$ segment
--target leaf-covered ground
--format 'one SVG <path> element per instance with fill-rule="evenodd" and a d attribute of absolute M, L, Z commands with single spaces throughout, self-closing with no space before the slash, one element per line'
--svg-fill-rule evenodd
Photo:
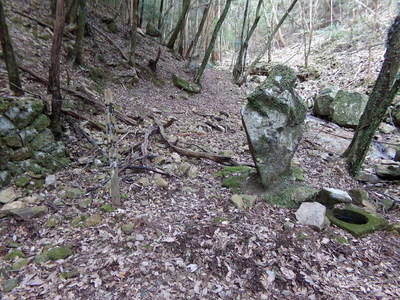
<path fill-rule="evenodd" d="M 380 231 L 358 239 L 333 225 L 320 231 L 296 223 L 293 209 L 273 207 L 259 199 L 251 209 L 238 210 L 231 203 L 232 192 L 221 186 L 221 177 L 216 174 L 223 167 L 212 161 L 189 158 L 174 153 L 157 132 L 150 135 L 147 149 L 151 156 L 148 167 L 173 176 L 166 176 L 142 169 L 142 159 L 135 162 L 136 168 L 127 170 L 120 176 L 124 207 L 110 211 L 101 206 L 111 202 L 107 189 L 102 187 L 90 193 L 85 192 L 108 176 L 107 163 L 98 152 L 88 145 L 88 141 L 75 132 L 66 121 L 64 141 L 70 150 L 72 164 L 69 168 L 57 173 L 55 185 L 32 191 L 23 200 L 49 206 L 51 214 L 27 223 L 9 217 L 0 219 L 0 255 L 20 249 L 30 263 L 17 272 L 9 269 L 17 260 L 0 260 L 0 281 L 16 278 L 18 285 L 9 292 L 2 292 L 1 299 L 287 299 L 394 299 L 400 297 L 400 250 L 399 235 L 392 232 Z M 118 146 L 121 164 L 142 155 L 140 147 L 132 147 L 144 141 L 146 132 L 159 121 L 163 124 L 174 118 L 173 124 L 165 130 L 169 139 L 181 148 L 218 153 L 224 151 L 241 163 L 252 163 L 240 118 L 240 110 L 246 102 L 245 92 L 252 87 L 240 88 L 230 83 L 230 73 L 213 69 L 206 70 L 201 94 L 191 95 L 174 87 L 170 80 L 173 73 L 192 79 L 194 72 L 163 47 L 156 74 L 148 70 L 147 61 L 157 55 L 157 43 L 139 35 L 138 64 L 142 80 L 131 86 L 131 70 L 123 64 L 118 52 L 94 31 L 94 37 L 86 39 L 85 68 L 74 68 L 64 55 L 62 62 L 62 84 L 85 92 L 102 102 L 100 92 L 105 87 L 111 88 L 121 111 L 137 120 L 138 126 L 128 126 L 119 122 Z M 363 185 L 348 176 L 340 155 L 349 142 L 353 132 L 309 116 L 308 129 L 294 160 L 302 166 L 307 183 L 316 188 L 331 187 L 347 190 L 361 186 L 370 192 L 371 204 L 392 223 L 400 222 L 399 208 L 384 210 L 381 201 L 386 195 L 398 199 L 399 182 Z M 11 32 L 19 59 L 22 63 L 43 76 L 47 76 L 51 40 L 47 29 L 10 11 Z M 304 98 L 311 98 L 326 81 L 340 84 L 354 72 L 339 65 L 338 69 L 323 70 L 321 77 L 301 83 L 298 87 Z M 104 120 L 104 113 L 64 93 L 64 100 L 70 108 L 94 120 Z M 55 246 L 69 246 L 74 254 L 62 260 L 35 263 L 34 258 L 47 249 Z M 25 73 L 23 79 L 25 89 L 47 100 L 46 88 Z M 44 11 L 33 9 L 33 0 L 20 2 L 14 9 L 25 12 L 41 20 L 51 21 Z M 117 34 L 106 33 L 126 52 L 129 48 L 128 29 L 120 26 Z M 106 138 L 104 133 L 92 128 L 85 122 L 79 123 L 106 152 Z M 106 75 L 98 84 L 90 79 L 90 67 L 102 67 Z M 399 143 L 398 133 L 387 136 L 379 135 L 381 140 Z M 106 26 L 92 15 L 91 23 L 106 32 Z M 100 215 L 100 222 L 94 225 L 87 222 L 95 215 Z M 337 52 L 334 57 L 341 62 L 349 57 Z M 6 80 L 1 79 L 1 93 L 7 93 Z M 0 72 L 5 79 L 6 69 L 1 64 Z M 294 229 L 283 225 L 288 222 L 294 223 Z M 11 1 L 4 1 L 9 9 Z M 365 68 L 358 73 L 365 75 Z"/>

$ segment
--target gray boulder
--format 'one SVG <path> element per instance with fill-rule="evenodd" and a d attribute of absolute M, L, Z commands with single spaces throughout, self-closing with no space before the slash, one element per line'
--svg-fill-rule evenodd
<path fill-rule="evenodd" d="M 303 202 L 295 214 L 297 220 L 300 224 L 314 226 L 320 229 L 324 227 L 325 223 L 326 207 L 321 204 L 317 202 Z"/>
<path fill-rule="evenodd" d="M 400 163 L 392 161 L 394 162 L 390 163 L 378 165 L 375 167 L 376 171 L 377 176 L 383 179 L 393 180 L 400 179 Z"/>
<path fill-rule="evenodd" d="M 330 115 L 333 121 L 339 125 L 344 127 L 348 127 L 355 128 L 358 124 L 360 118 L 364 110 L 367 103 L 368 99 L 365 95 L 355 92 L 346 92 L 342 90 L 337 93 L 335 98 L 330 106 Z"/>
<path fill-rule="evenodd" d="M 352 197 L 345 191 L 337 189 L 329 188 L 323 188 L 317 193 L 315 202 L 316 201 L 324 205 L 329 208 L 333 208 L 335 204 L 344 203 L 352 203 Z"/>
<path fill-rule="evenodd" d="M 273 186 L 280 177 L 291 177 L 291 172 L 290 163 L 302 137 L 306 112 L 306 107 L 298 94 L 294 91 L 296 76 L 291 68 L 281 65 L 277 65 L 272 68 L 266 81 L 255 90 L 248 98 L 248 102 L 242 111 L 242 119 L 246 132 L 250 150 L 263 186 L 267 188 Z"/>
<path fill-rule="evenodd" d="M 339 91 L 339 87 L 333 86 L 335 87 L 328 87 L 324 89 L 316 96 L 313 108 L 313 112 L 316 116 L 327 117 L 330 115 L 330 106 L 336 96 L 337 92 Z"/>

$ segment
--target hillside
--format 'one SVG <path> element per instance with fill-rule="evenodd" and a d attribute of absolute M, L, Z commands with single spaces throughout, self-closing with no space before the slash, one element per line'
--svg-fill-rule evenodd
<path fill-rule="evenodd" d="M 120 209 L 104 206 L 111 202 L 107 186 L 96 186 L 108 177 L 107 136 L 84 120 L 65 119 L 63 141 L 67 147 L 72 164 L 55 174 L 55 183 L 29 190 L 13 187 L 23 201 L 48 206 L 50 214 L 27 222 L 10 217 L 0 218 L 0 283 L 18 283 L 10 292 L 2 292 L 1 299 L 306 299 L 394 299 L 400 297 L 399 233 L 392 231 L 378 231 L 363 237 L 356 237 L 333 225 L 319 231 L 297 223 L 294 209 L 273 206 L 259 198 L 251 209 L 237 209 L 231 202 L 232 192 L 221 184 L 221 171 L 224 166 L 211 160 L 188 157 L 174 152 L 157 130 L 157 124 L 168 124 L 165 129 L 168 140 L 178 147 L 194 151 L 228 155 L 238 164 L 249 165 L 252 161 L 239 112 L 246 102 L 246 96 L 256 85 L 253 81 L 241 88 L 231 83 L 231 73 L 221 68 L 208 68 L 202 80 L 202 91 L 198 94 L 189 94 L 173 85 L 171 78 L 174 73 L 190 80 L 195 73 L 186 62 L 149 37 L 138 34 L 137 60 L 140 81 L 132 83 L 132 72 L 114 46 L 93 29 L 92 36 L 85 39 L 84 68 L 75 68 L 67 58 L 69 39 L 65 38 L 62 53 L 61 82 L 64 87 L 81 93 L 89 98 L 103 103 L 103 88 L 111 88 L 118 109 L 137 124 L 130 125 L 118 120 L 118 147 L 120 164 L 134 162 L 119 176 L 123 205 Z M 306 132 L 294 160 L 303 170 L 306 183 L 315 188 L 329 187 L 344 190 L 362 188 L 368 191 L 371 199 L 369 208 L 378 211 L 392 224 L 400 223 L 400 208 L 389 200 L 400 197 L 399 181 L 359 182 L 348 176 L 341 154 L 350 142 L 353 132 L 308 114 Z M 28 69 L 45 78 L 48 72 L 52 32 L 31 18 L 50 23 L 52 18 L 34 1 L 14 1 L 7 16 L 18 60 Z M 364 74 L 368 71 L 358 63 L 348 64 L 348 52 L 334 52 L 333 47 L 314 54 L 315 62 L 331 54 L 337 64 L 315 63 L 320 75 L 299 83 L 298 89 L 304 99 L 311 99 L 327 82 L 364 92 L 370 91 L 371 83 L 358 85 L 355 74 Z M 63 90 L 64 108 L 77 112 L 91 121 L 105 122 L 105 112 Z M 90 13 L 90 24 L 106 33 L 126 54 L 129 50 L 129 28 L 119 24 L 117 33 L 109 33 L 99 14 Z M 45 85 L 26 72 L 21 72 L 26 97 L 49 100 Z M 50 247 L 68 246 L 74 254 L 55 261 L 34 261 Z M 18 250 L 30 261 L 20 270 L 11 270 L 15 260 L 5 260 L 6 254 Z M 377 134 L 377 141 L 399 145 L 398 128 L 393 134 Z M 1 82 L 0 93 L 9 96 L 5 66 L 0 63 Z M 103 153 L 95 149 L 73 124 L 78 125 L 101 147 Z M 155 73 L 148 68 L 148 61 L 155 58 L 161 46 L 161 57 Z M 370 168 L 383 159 L 382 153 L 377 152 L 366 161 Z M 285 62 L 292 45 L 282 50 L 277 62 Z M 378 58 L 373 63 L 374 79 L 382 61 Z M 374 48 L 376 58 L 385 53 L 383 47 Z M 366 49 L 355 55 L 361 60 L 368 54 Z M 141 158 L 144 150 L 148 151 L 147 161 Z M 294 60 L 287 63 L 296 68 L 298 61 Z M 30 19 L 15 12 L 24 12 Z"/>

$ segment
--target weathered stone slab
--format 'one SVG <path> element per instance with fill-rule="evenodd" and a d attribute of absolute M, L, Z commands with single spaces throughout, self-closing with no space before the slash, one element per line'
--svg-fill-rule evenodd
<path fill-rule="evenodd" d="M 300 97 L 294 90 L 296 76 L 291 68 L 279 65 L 273 67 L 267 80 L 248 97 L 248 102 L 242 111 L 242 118 L 249 144 L 250 150 L 263 186 L 267 188 L 274 184 L 277 179 L 283 176 L 289 177 L 291 174 L 290 163 L 301 139 L 303 131 L 306 114 L 306 107 Z"/>

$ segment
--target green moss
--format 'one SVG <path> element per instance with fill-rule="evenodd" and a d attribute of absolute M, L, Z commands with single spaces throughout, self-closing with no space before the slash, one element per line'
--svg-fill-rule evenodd
<path fill-rule="evenodd" d="M 340 236 L 336 236 L 332 238 L 338 243 L 341 244 L 349 244 L 348 239 L 346 237 Z"/>
<path fill-rule="evenodd" d="M 215 219 L 214 217 L 213 223 L 216 224 L 220 224 L 224 222 L 229 222 L 229 220 L 223 217 L 216 217 Z"/>
<path fill-rule="evenodd" d="M 376 231 L 377 230 L 382 229 L 388 225 L 387 221 L 382 217 L 378 215 L 374 215 L 367 212 L 359 208 L 354 207 L 348 206 L 344 209 L 363 215 L 367 220 L 367 224 L 354 224 L 342 221 L 334 217 L 334 210 L 327 211 L 327 216 L 332 223 L 356 236 L 359 236 Z"/>
<path fill-rule="evenodd" d="M 200 88 L 199 86 L 195 85 L 194 85 L 190 83 L 180 76 L 176 74 L 175 73 L 172 77 L 172 80 L 175 86 L 184 90 L 191 93 L 199 93 L 201 89 Z"/>
<path fill-rule="evenodd" d="M 226 178 L 225 177 L 222 181 L 222 187 L 230 188 L 231 192 L 236 193 L 238 193 L 240 187 L 245 180 L 246 178 L 246 176 L 242 175 L 238 176 L 233 176 Z"/>
<path fill-rule="evenodd" d="M 114 209 L 112 205 L 108 203 L 103 205 L 102 205 L 100 209 L 102 210 L 100 211 L 106 212 L 110 212 L 114 211 Z"/>
<path fill-rule="evenodd" d="M 60 277 L 64 279 L 67 279 L 79 276 L 79 273 L 77 269 L 73 269 L 67 272 L 64 272 L 60 274 Z"/>
<path fill-rule="evenodd" d="M 29 260 L 24 258 L 22 258 L 18 260 L 14 263 L 13 263 L 12 267 L 13 271 L 18 271 L 24 267 L 25 266 L 29 264 Z"/>
<path fill-rule="evenodd" d="M 50 120 L 45 114 L 41 114 L 31 123 L 30 127 L 31 127 L 37 130 L 37 132 L 41 132 L 45 129 L 50 125 Z"/>
<path fill-rule="evenodd" d="M 68 247 L 64 247 L 56 247 L 51 249 L 46 253 L 50 259 L 51 260 L 56 261 L 54 260 L 64 259 L 72 255 L 73 254 L 72 250 Z"/>
<path fill-rule="evenodd" d="M 34 262 L 37 264 L 44 263 L 50 260 L 49 256 L 46 254 L 40 254 L 36 256 L 35 255 Z"/>
<path fill-rule="evenodd" d="M 19 177 L 15 180 L 15 182 L 16 186 L 20 187 L 24 187 L 29 184 L 29 183 L 31 180 L 32 179 L 28 176 L 21 176 Z"/>
<path fill-rule="evenodd" d="M 232 174 L 239 173 L 243 174 L 248 173 L 251 169 L 250 167 L 244 166 L 229 166 L 231 167 L 226 167 L 221 170 L 220 173 L 221 175 L 225 177 Z"/>
<path fill-rule="evenodd" d="M 9 261 L 13 260 L 14 258 L 19 257 L 23 258 L 26 256 L 21 252 L 23 251 L 17 250 L 15 251 L 13 251 L 6 254 L 3 258 L 4 260 Z"/>

